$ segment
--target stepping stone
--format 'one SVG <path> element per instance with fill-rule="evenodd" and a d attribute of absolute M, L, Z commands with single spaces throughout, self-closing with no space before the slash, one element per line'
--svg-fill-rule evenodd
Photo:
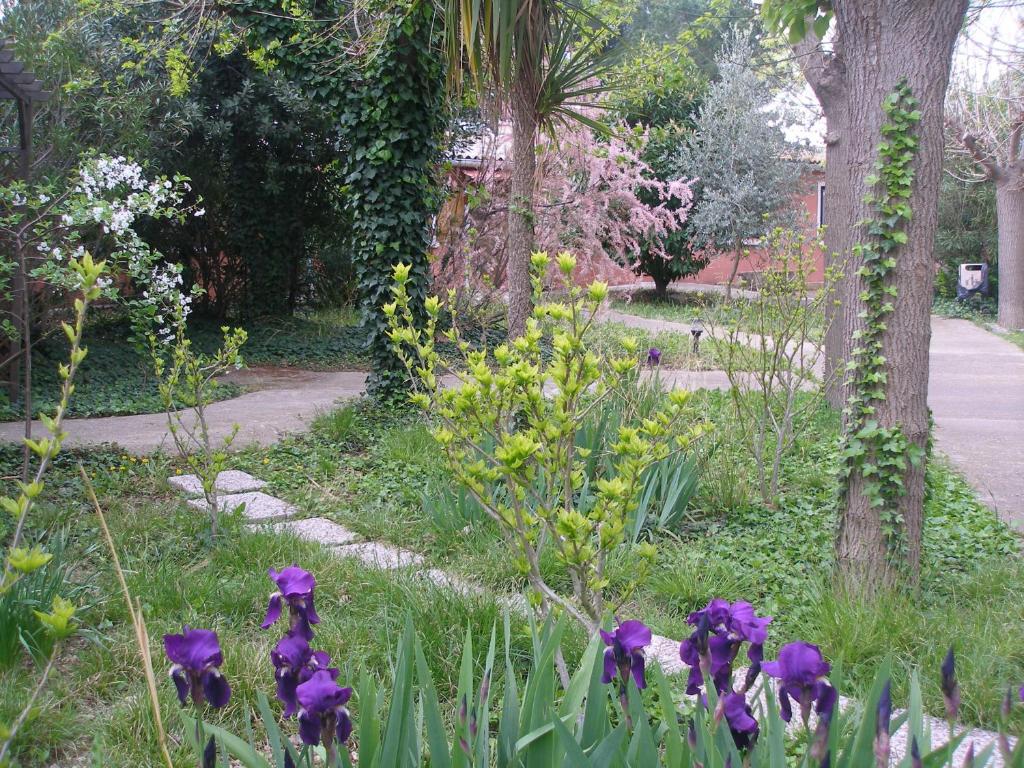
<path fill-rule="evenodd" d="M 646 652 L 648 658 L 659 664 L 666 675 L 678 674 L 687 668 L 679 656 L 680 643 L 667 637 L 657 635 L 653 635 L 651 644 Z"/>
<path fill-rule="evenodd" d="M 390 570 L 423 564 L 423 558 L 419 555 L 410 551 L 374 542 L 365 542 L 337 547 L 334 551 L 341 557 L 355 557 L 368 566 L 386 570 Z"/>
<path fill-rule="evenodd" d="M 439 569 L 430 569 L 417 573 L 416 576 L 429 582 L 442 589 L 448 590 L 462 596 L 476 596 L 484 594 L 484 588 L 466 581 L 459 577 Z"/>
<path fill-rule="evenodd" d="M 326 546 L 337 546 L 351 543 L 358 538 L 357 534 L 330 520 L 322 517 L 315 517 L 274 524 L 271 528 L 276 533 L 290 533 L 304 540 L 314 541 Z"/>
<path fill-rule="evenodd" d="M 221 511 L 230 511 L 243 504 L 242 515 L 250 522 L 272 522 L 289 517 L 297 513 L 297 509 L 291 504 L 262 492 L 250 492 L 246 493 L 230 494 L 218 497 L 218 503 Z M 191 499 L 188 504 L 205 511 L 207 506 L 205 499 Z"/>
<path fill-rule="evenodd" d="M 221 493 L 235 494 L 259 490 L 265 486 L 266 482 L 258 479 L 245 472 L 237 470 L 227 470 L 218 474 L 215 484 L 216 490 Z M 173 488 L 189 496 L 201 496 L 203 492 L 201 481 L 197 475 L 192 474 L 188 475 L 176 475 L 168 478 L 168 484 Z"/>

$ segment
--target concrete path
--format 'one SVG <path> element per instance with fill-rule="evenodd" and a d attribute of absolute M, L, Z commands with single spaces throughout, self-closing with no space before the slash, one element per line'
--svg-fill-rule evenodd
<path fill-rule="evenodd" d="M 935 437 L 938 449 L 948 456 L 974 487 L 982 501 L 1017 528 L 1024 530 L 1024 350 L 968 321 L 933 316 L 930 355 L 929 403 L 936 423 Z M 688 333 L 690 328 L 682 323 L 635 316 L 615 310 L 602 310 L 601 318 L 654 332 L 665 331 Z M 749 334 L 744 343 L 757 343 L 757 337 Z M 712 371 L 705 374 L 713 379 L 722 373 Z"/>
<path fill-rule="evenodd" d="M 265 388 L 207 406 L 207 416 L 211 434 L 217 442 L 229 434 L 235 424 L 241 425 L 233 446 L 274 443 L 285 434 L 305 430 L 311 420 L 318 412 L 330 410 L 339 400 L 357 397 L 363 392 L 366 376 L 365 372 L 323 372 L 271 369 L 256 369 L 245 372 L 245 383 Z M 137 454 L 151 453 L 159 450 L 174 453 L 176 449 L 168 431 L 165 413 L 65 420 L 64 427 L 69 436 L 65 444 L 70 447 L 116 443 L 127 451 Z M 0 440 L 16 442 L 23 436 L 23 423 L 2 423 L 0 427 Z M 33 426 L 33 435 L 37 437 L 46 434 L 39 423 Z"/>
<path fill-rule="evenodd" d="M 982 500 L 1018 529 L 1024 530 L 1024 350 L 966 320 L 933 317 L 930 356 L 929 404 L 934 414 L 936 446 L 951 459 L 974 487 Z"/>

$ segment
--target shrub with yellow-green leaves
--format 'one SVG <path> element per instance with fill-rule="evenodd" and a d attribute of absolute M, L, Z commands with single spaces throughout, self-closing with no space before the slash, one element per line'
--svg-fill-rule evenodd
<path fill-rule="evenodd" d="M 427 324 L 416 327 L 407 290 L 410 267 L 399 263 L 394 269 L 393 301 L 385 306 L 390 338 L 412 381 L 412 399 L 435 420 L 434 433 L 453 476 L 469 490 L 508 539 L 531 589 L 531 603 L 543 616 L 563 610 L 594 632 L 608 609 L 604 592 L 608 584 L 606 568 L 611 552 L 629 543 L 626 526 L 637 507 L 645 470 L 674 453 L 686 450 L 709 426 L 694 419 L 687 406 L 689 392 L 672 390 L 652 413 L 638 414 L 635 401 L 643 356 L 635 339 L 624 340 L 621 355 L 602 356 L 589 349 L 586 340 L 597 310 L 607 294 L 607 285 L 596 281 L 584 290 L 571 282 L 576 259 L 564 252 L 555 261 L 568 292 L 565 301 L 543 301 L 542 285 L 550 260 L 545 252 L 531 256 L 535 307 L 524 334 L 492 348 L 474 348 L 459 332 L 459 317 L 451 296 L 445 304 L 437 296 L 426 300 Z M 611 407 L 623 414 L 613 433 L 597 442 L 583 440 L 580 431 L 601 409 Z M 549 583 L 540 570 L 541 550 L 550 547 L 569 576 L 571 595 Z M 656 555 L 652 543 L 634 546 L 633 584 L 640 580 Z M 434 342 L 445 338 L 460 350 L 460 365 L 448 365 L 438 353 Z M 444 331 L 439 329 L 443 313 L 451 318 Z"/>

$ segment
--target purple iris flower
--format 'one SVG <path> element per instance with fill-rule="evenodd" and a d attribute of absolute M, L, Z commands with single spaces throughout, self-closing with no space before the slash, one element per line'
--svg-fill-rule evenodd
<path fill-rule="evenodd" d="M 219 669 L 223 659 L 216 633 L 210 630 L 189 628 L 185 626 L 182 634 L 169 634 L 164 636 L 165 653 L 172 663 L 170 674 L 176 688 L 180 703 L 184 705 L 190 692 L 196 706 L 206 702 L 217 709 L 225 706 L 230 698 L 231 688 Z"/>
<path fill-rule="evenodd" d="M 264 630 L 276 622 L 280 616 L 283 602 L 288 605 L 290 617 L 290 630 L 300 635 L 307 641 L 312 640 L 313 634 L 310 625 L 320 623 L 314 605 L 314 592 L 316 581 L 312 574 L 293 564 L 278 572 L 271 568 L 268 572 L 271 579 L 277 584 L 278 590 L 271 594 L 266 616 L 261 626 Z"/>
<path fill-rule="evenodd" d="M 349 712 L 345 706 L 352 694 L 352 689 L 348 687 L 343 688 L 338 685 L 332 672 L 324 669 L 314 672 L 309 679 L 298 686 L 296 692 L 299 707 L 299 733 L 304 744 L 314 746 L 322 743 L 329 753 L 332 749 L 335 737 L 339 743 L 344 743 L 352 732 L 352 724 Z"/>
<path fill-rule="evenodd" d="M 299 709 L 295 691 L 300 684 L 307 681 L 317 670 L 326 669 L 335 679 L 339 673 L 337 669 L 328 667 L 330 660 L 328 654 L 322 651 L 313 652 L 306 640 L 300 635 L 289 632 L 282 638 L 271 652 L 271 660 L 275 668 L 275 677 L 277 684 L 277 697 L 284 705 L 284 717 L 291 717 Z"/>
<path fill-rule="evenodd" d="M 701 648 L 704 642 L 705 630 L 710 633 L 707 639 L 708 655 L 708 667 L 717 691 L 721 693 L 731 689 L 732 666 L 743 642 L 749 643 L 747 655 L 752 664 L 743 690 L 749 690 L 756 679 L 763 656 L 763 645 L 767 637 L 767 625 L 772 621 L 772 617 L 757 617 L 752 605 L 744 601 L 732 603 L 720 598 L 715 598 L 702 610 L 691 613 L 686 621 L 698 629 L 680 646 L 680 657 L 690 668 L 686 694 L 696 695 L 704 683 L 704 672 L 701 667 Z"/>
<path fill-rule="evenodd" d="M 609 633 L 602 629 L 599 633 L 607 646 L 604 656 L 604 669 L 601 682 L 608 684 L 613 680 L 617 671 L 623 687 L 631 674 L 639 690 L 646 688 L 645 673 L 645 661 L 643 649 L 652 642 L 652 631 L 640 621 L 629 620 L 621 623 L 616 629 Z"/>
<path fill-rule="evenodd" d="M 799 703 L 803 720 L 806 724 L 813 703 L 832 697 L 831 688 L 824 678 L 830 672 L 830 666 L 824 659 L 818 646 L 801 641 L 783 645 L 777 660 L 762 663 L 762 671 L 767 675 L 779 680 L 779 694 L 782 717 L 787 722 L 791 721 L 792 713 L 790 698 L 794 699 Z"/>
<path fill-rule="evenodd" d="M 723 711 L 737 748 L 743 750 L 751 748 L 759 735 L 759 726 L 745 697 L 742 693 L 729 692 L 722 699 Z"/>
<path fill-rule="evenodd" d="M 662 354 L 659 348 L 650 348 L 648 352 L 647 363 L 652 367 L 661 365 L 660 364 Z"/>

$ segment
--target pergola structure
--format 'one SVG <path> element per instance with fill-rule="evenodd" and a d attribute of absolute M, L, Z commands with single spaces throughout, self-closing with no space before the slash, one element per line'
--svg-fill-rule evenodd
<path fill-rule="evenodd" d="M 43 84 L 15 58 L 13 39 L 2 39 L 0 43 L 0 100 L 16 101 L 17 117 L 17 144 L 10 146 L 0 146 L 0 153 L 17 155 L 13 172 L 4 173 L 5 181 L 30 181 L 33 152 L 33 120 L 36 105 L 49 99 L 51 94 L 43 88 Z M 20 247 L 12 255 L 16 262 L 12 283 L 11 315 L 19 338 L 8 346 L 6 357 L 9 362 L 7 368 L 8 391 L 13 402 L 20 390 L 22 359 L 25 358 L 26 384 L 29 380 L 31 343 L 30 328 L 30 306 L 28 293 L 26 255 Z"/>
<path fill-rule="evenodd" d="M 25 71 L 24 65 L 15 59 L 13 39 L 0 40 L 0 100 L 12 100 L 16 102 L 18 125 L 18 145 L 0 147 L 0 151 L 7 153 L 16 153 L 18 157 L 16 178 L 27 181 L 30 175 L 32 158 L 32 136 L 35 105 L 49 99 L 51 94 L 44 90 L 42 82 L 36 78 L 33 73 Z"/>

